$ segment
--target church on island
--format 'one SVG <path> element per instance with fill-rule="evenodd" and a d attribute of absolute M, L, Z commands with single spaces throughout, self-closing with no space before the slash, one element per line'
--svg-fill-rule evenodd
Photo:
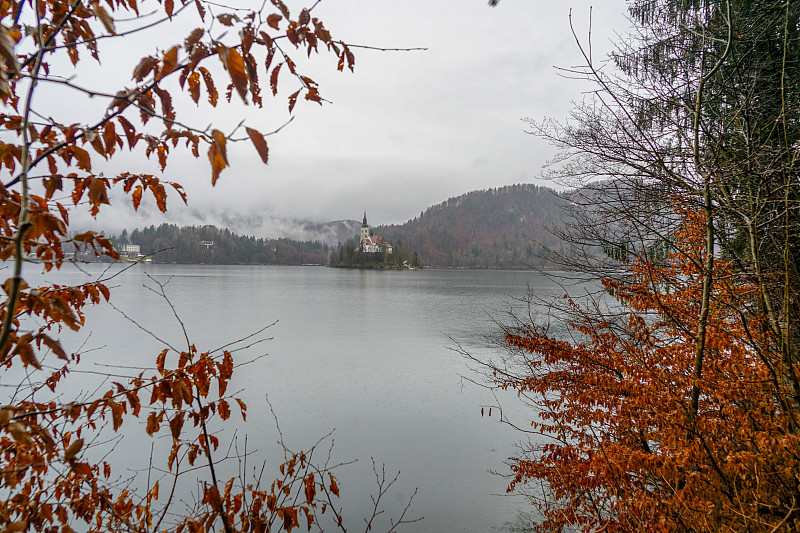
<path fill-rule="evenodd" d="M 360 233 L 360 247 L 362 252 L 370 253 L 385 252 L 391 254 L 393 250 L 392 245 L 387 242 L 379 235 L 374 235 L 367 222 L 366 212 L 364 212 L 364 216 Z"/>

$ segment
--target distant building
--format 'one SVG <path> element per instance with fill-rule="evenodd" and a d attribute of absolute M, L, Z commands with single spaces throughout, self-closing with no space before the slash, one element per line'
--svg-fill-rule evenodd
<path fill-rule="evenodd" d="M 120 250 L 119 249 L 121 255 L 124 255 L 129 257 L 133 256 L 137 256 L 141 255 L 140 249 L 140 245 L 128 243 L 121 245 Z"/>
<path fill-rule="evenodd" d="M 374 235 L 367 222 L 366 212 L 365 211 L 360 234 L 360 244 L 362 252 L 370 253 L 383 252 L 392 253 L 393 249 L 392 245 L 387 242 L 379 235 Z"/>

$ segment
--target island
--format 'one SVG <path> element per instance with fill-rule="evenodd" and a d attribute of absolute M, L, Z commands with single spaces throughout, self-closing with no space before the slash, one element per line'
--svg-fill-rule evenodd
<path fill-rule="evenodd" d="M 399 241 L 394 245 L 385 240 L 382 236 L 374 234 L 367 221 L 366 211 L 364 213 L 363 220 L 357 245 L 354 239 L 349 240 L 339 247 L 338 251 L 332 250 L 329 255 L 328 260 L 329 266 L 337 268 L 352 268 L 386 270 L 417 269 L 422 267 L 419 257 L 416 251 L 412 253 Z"/>

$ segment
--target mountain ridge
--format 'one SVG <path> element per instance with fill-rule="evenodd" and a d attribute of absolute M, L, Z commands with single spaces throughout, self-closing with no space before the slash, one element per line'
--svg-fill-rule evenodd
<path fill-rule="evenodd" d="M 516 184 L 502 187 L 471 191 L 429 207 L 419 215 L 401 224 L 377 225 L 372 227 L 373 232 L 410 253 L 417 252 L 423 265 L 444 268 L 520 268 L 553 266 L 547 258 L 547 249 L 554 249 L 563 252 L 566 245 L 551 233 L 550 228 L 556 228 L 563 224 L 565 197 L 549 188 L 531 184 Z M 357 247 L 361 221 L 348 219 L 317 223 L 295 219 L 291 221 L 298 230 L 290 237 L 283 236 L 262 238 L 252 235 L 260 226 L 255 218 L 249 227 L 254 231 L 250 233 L 238 227 L 234 230 L 206 225 L 178 226 L 171 224 L 134 230 L 130 235 L 131 242 L 155 249 L 168 246 L 170 240 L 183 243 L 165 261 L 194 262 L 197 258 L 212 259 L 208 254 L 202 255 L 186 240 L 226 240 L 241 237 L 244 241 L 228 244 L 226 253 L 213 261 L 224 261 L 227 254 L 231 262 L 282 264 L 282 260 L 272 249 L 291 249 L 292 253 L 282 256 L 292 264 L 325 263 L 327 251 L 351 240 Z M 234 214 L 229 220 L 239 220 Z"/>

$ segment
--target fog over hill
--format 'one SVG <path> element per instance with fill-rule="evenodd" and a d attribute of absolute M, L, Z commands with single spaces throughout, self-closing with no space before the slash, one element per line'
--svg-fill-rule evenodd
<path fill-rule="evenodd" d="M 551 229 L 562 224 L 564 196 L 544 187 L 528 184 L 520 184 L 469 192 L 421 211 L 420 215 L 402 224 L 380 225 L 381 213 L 367 210 L 368 221 L 374 233 L 412 253 L 416 251 L 425 265 L 439 267 L 497 268 L 525 268 L 531 266 L 551 267 L 547 257 L 546 248 L 569 253 L 569 246 L 552 235 Z M 358 237 L 362 221 L 354 219 L 325 222 L 281 218 L 269 213 L 228 213 L 221 211 L 203 211 L 186 209 L 177 217 L 170 217 L 169 223 L 179 227 L 215 226 L 238 235 L 266 239 L 290 239 L 296 241 L 317 241 L 330 247 Z M 150 225 L 131 225 L 126 228 L 130 232 Z M 355 213 L 360 218 L 363 213 Z"/>
<path fill-rule="evenodd" d="M 222 210 L 177 209 L 171 210 L 165 215 L 158 213 L 153 206 L 147 205 L 143 202 L 138 213 L 129 212 L 124 216 L 117 216 L 112 220 L 99 219 L 95 221 L 88 220 L 76 225 L 76 229 L 80 231 L 99 229 L 109 235 L 119 235 L 124 228 L 130 233 L 133 229 L 159 225 L 165 223 L 181 226 L 204 226 L 208 225 L 227 229 L 236 234 L 266 239 L 290 239 L 298 241 L 318 241 L 331 246 L 357 235 L 361 224 L 360 220 L 343 220 L 322 222 L 299 218 L 284 218 L 268 212 L 247 212 L 233 213 Z"/>

